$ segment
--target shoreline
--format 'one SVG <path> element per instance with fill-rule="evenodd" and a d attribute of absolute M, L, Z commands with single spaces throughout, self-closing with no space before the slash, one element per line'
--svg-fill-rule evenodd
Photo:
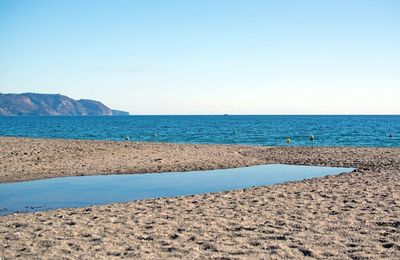
<path fill-rule="evenodd" d="M 85 258 L 228 258 L 232 259 L 263 258 L 281 259 L 290 258 L 400 258 L 400 148 L 338 147 L 304 147 L 288 146 L 276 147 L 192 144 L 153 143 L 0 137 L 0 183 L 65 176 L 204 170 L 276 163 L 356 168 L 353 172 L 265 186 L 179 197 L 150 199 L 121 203 L 70 209 L 62 209 L 33 213 L 0 216 L 0 258 L 64 258 L 68 259 Z"/>
<path fill-rule="evenodd" d="M 49 139 L 0 136 L 0 183 L 6 183 L 60 177 L 117 174 L 132 174 L 170 172 L 179 172 L 233 168 L 265 164 L 284 164 L 339 167 L 350 167 L 358 170 L 392 168 L 400 169 L 400 148 L 351 147 L 341 146 L 261 146 L 206 144 L 162 143 L 152 142 L 114 141 L 68 139 Z"/>

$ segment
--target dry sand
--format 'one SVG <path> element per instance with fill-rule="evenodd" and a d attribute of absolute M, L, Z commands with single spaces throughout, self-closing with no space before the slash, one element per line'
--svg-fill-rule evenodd
<path fill-rule="evenodd" d="M 45 212 L 0 216 L 0 258 L 105 258 L 135 257 L 152 259 L 183 258 L 247 259 L 252 258 L 278 259 L 283 258 L 322 258 L 345 259 L 383 258 L 400 259 L 400 148 L 310 147 L 270 147 L 179 144 L 40 139 L 0 137 L 0 182 L 10 182 L 63 176 L 80 175 L 200 170 L 274 163 L 350 167 L 358 168 L 354 172 L 306 180 L 246 189 L 183 197 L 152 199 L 132 202 L 74 209 L 62 209 Z"/>

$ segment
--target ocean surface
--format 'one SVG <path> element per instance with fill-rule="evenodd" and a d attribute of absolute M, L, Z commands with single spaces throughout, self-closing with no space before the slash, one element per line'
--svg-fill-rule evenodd
<path fill-rule="evenodd" d="M 274 146 L 348 146 L 371 147 L 400 147 L 400 115 L 320 115 L 316 116 L 302 115 L 285 116 L 271 115 L 262 116 L 238 115 L 216 115 L 214 116 L 0 116 L 0 136 L 38 137 L 45 138 L 85 139 L 100 140 L 124 140 L 128 136 L 131 141 L 193 143 L 226 144 L 265 145 Z M 310 140 L 310 135 L 314 136 L 314 141 Z M 285 142 L 290 137 L 290 143 Z"/>

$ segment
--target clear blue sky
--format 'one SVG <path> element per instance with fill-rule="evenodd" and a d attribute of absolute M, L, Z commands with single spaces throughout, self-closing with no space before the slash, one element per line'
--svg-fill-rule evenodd
<path fill-rule="evenodd" d="M 369 0 L 347 1 L 274 1 L 230 0 L 190 1 L 146 0 L 140 1 L 62 0 L 0 0 L 0 93 L 36 92 L 41 93 L 60 93 L 76 99 L 96 99 L 115 109 L 126 110 L 133 114 L 381 114 L 400 114 L 400 1 Z"/>

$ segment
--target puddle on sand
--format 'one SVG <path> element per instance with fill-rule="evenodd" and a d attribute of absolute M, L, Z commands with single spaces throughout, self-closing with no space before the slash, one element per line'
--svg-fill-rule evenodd
<path fill-rule="evenodd" d="M 240 168 L 204 171 L 182 172 L 175 172 L 151 174 L 109 175 L 103 175 L 76 177 L 66 177 L 24 182 L 0 184 L 0 215 L 41 211 L 59 208 L 71 208 L 122 202 L 151 198 L 168 197 L 197 194 L 253 187 L 279 183 L 353 171 L 353 168 L 344 168 L 288 165 L 279 165 L 263 165 Z"/>

